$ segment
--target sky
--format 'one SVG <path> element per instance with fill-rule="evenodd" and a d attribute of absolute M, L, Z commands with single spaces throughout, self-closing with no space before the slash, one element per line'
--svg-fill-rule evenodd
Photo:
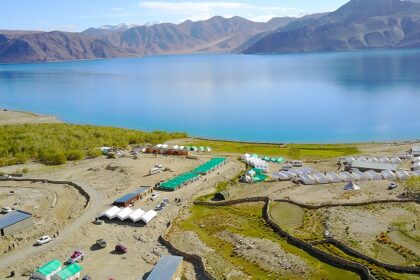
<path fill-rule="evenodd" d="M 212 1 L 206 0 L 201 1 L 187 0 L 68 0 L 64 1 L 56 0 L 0 0 L 0 29 L 39 30 L 49 31 L 53 30 L 74 31 L 81 31 L 91 27 L 97 27 L 105 25 L 115 25 L 121 23 L 134 24 L 138 25 L 163 22 L 179 23 L 188 19 L 196 21 L 206 19 L 216 15 L 227 17 L 240 16 L 256 21 L 267 21 L 272 17 L 293 16 L 301 16 L 312 13 L 332 11 L 344 4 L 349 0 L 324 0 L 320 1 L 306 0 L 223 0 Z"/>

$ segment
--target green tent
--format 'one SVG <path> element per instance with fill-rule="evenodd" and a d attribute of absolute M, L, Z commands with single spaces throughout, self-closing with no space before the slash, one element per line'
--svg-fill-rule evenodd
<path fill-rule="evenodd" d="M 83 268 L 77 263 L 73 263 L 62 270 L 60 271 L 52 277 L 52 280 L 65 280 L 75 276 L 81 272 Z"/>
<path fill-rule="evenodd" d="M 277 160 L 278 163 L 282 163 L 284 160 L 284 158 L 283 157 L 279 157 Z"/>
<path fill-rule="evenodd" d="M 257 158 L 259 157 L 258 154 L 254 154 L 250 157 Z"/>
<path fill-rule="evenodd" d="M 266 156 L 262 159 L 265 161 L 270 161 L 270 158 Z"/>

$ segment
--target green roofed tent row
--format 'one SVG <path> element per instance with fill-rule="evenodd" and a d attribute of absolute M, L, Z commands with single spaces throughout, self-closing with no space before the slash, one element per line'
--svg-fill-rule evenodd
<path fill-rule="evenodd" d="M 227 158 L 213 158 L 205 163 L 199 166 L 190 172 L 185 173 L 178 176 L 163 183 L 159 187 L 160 189 L 173 191 L 185 185 L 194 181 L 198 180 L 201 176 L 209 173 L 223 164 L 227 162 Z"/>
<path fill-rule="evenodd" d="M 59 260 L 55 259 L 51 261 L 38 268 L 33 274 L 32 277 L 35 279 L 46 280 L 50 280 L 52 276 L 53 275 L 57 273 L 61 270 L 62 264 Z"/>
<path fill-rule="evenodd" d="M 51 280 L 72 280 L 79 279 L 80 277 L 80 272 L 81 272 L 83 268 L 77 263 L 73 263 L 62 270 L 60 271 L 51 278 Z"/>

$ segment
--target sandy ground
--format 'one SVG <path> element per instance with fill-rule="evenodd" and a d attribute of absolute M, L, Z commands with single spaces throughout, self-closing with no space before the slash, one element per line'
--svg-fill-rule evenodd
<path fill-rule="evenodd" d="M 171 202 L 164 210 L 160 211 L 156 219 L 146 226 L 127 223 L 108 222 L 101 225 L 96 225 L 91 222 L 83 224 L 76 233 L 65 239 L 63 243 L 44 254 L 34 255 L 27 259 L 19 261 L 10 267 L 0 270 L 0 279 L 8 275 L 11 270 L 15 270 L 18 275 L 27 274 L 39 266 L 55 257 L 65 262 L 74 250 L 81 249 L 85 251 L 87 256 L 82 264 L 84 268 L 84 274 L 89 274 L 95 279 L 107 279 L 112 276 L 118 279 L 130 279 L 141 278 L 150 271 L 161 255 L 170 254 L 158 241 L 158 237 L 164 232 L 168 223 L 176 217 L 179 210 L 184 208 L 191 203 L 193 197 L 210 193 L 214 191 L 214 187 L 217 182 L 229 179 L 238 173 L 242 165 L 235 161 L 230 161 L 213 173 L 203 177 L 198 181 L 174 192 L 160 192 L 159 203 L 165 196 Z M 111 202 L 120 196 L 141 186 L 152 186 L 157 182 L 171 178 L 179 174 L 190 170 L 208 160 L 212 156 L 200 156 L 198 160 L 190 160 L 186 158 L 145 155 L 140 155 L 139 159 L 125 158 L 111 159 L 101 158 L 71 163 L 61 167 L 48 167 L 32 164 L 28 177 L 68 180 L 92 186 L 97 191 L 104 194 L 105 198 L 101 203 L 101 211 L 106 210 Z M 148 177 L 148 170 L 156 164 L 161 164 L 174 172 L 164 172 Z M 133 208 L 141 208 L 145 210 L 154 209 L 158 202 L 154 202 L 144 199 L 137 202 Z M 114 246 L 120 242 L 127 246 L 129 251 L 124 256 L 113 253 Z M 93 245 L 98 238 L 104 238 L 108 244 L 107 248 L 98 251 Z M 198 279 L 192 267 L 187 263 L 184 276 L 188 279 Z M 66 197 L 71 204 L 75 199 L 65 194 L 57 193 L 58 201 Z M 54 193 L 44 193 L 46 203 L 52 200 Z M 182 203 L 175 203 L 174 198 L 181 198 Z M 28 279 L 24 275 L 13 279 Z M 115 267 L 127 267 L 123 270 L 116 270 Z M 33 210 L 32 206 L 28 203 L 27 210 Z M 15 166 L 2 169 L 1 170 L 18 168 Z M 48 217 L 39 212 L 40 217 Z M 103 265 L 110 262 L 113 265 Z M 9 186 L 11 183 L 2 183 Z"/>
<path fill-rule="evenodd" d="M 40 236 L 47 235 L 53 236 L 58 232 L 66 225 L 72 223 L 83 212 L 86 201 L 75 189 L 68 186 L 55 185 L 39 183 L 7 182 L 0 182 L 0 205 L 3 207 L 11 207 L 15 209 L 26 211 L 33 214 L 33 219 L 34 225 L 31 229 L 9 236 L 2 238 L 0 244 L 0 256 L 3 254 L 11 254 L 22 247 L 32 246 Z M 10 251 L 9 247 L 13 248 Z"/>
<path fill-rule="evenodd" d="M 5 110 L 0 110 L 0 125 L 4 125 L 8 124 L 11 125 L 15 124 L 36 123 L 55 123 L 62 122 L 56 118 L 57 117 L 52 116 L 37 114 L 26 112 L 15 111 Z"/>

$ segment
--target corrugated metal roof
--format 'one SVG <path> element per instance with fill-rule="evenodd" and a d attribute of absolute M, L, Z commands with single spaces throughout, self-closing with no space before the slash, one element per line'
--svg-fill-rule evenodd
<path fill-rule="evenodd" d="M 400 165 L 396 164 L 383 162 L 375 162 L 364 160 L 357 160 L 353 162 L 352 161 L 351 167 L 353 168 L 362 169 L 381 170 L 390 170 L 394 171 L 398 169 Z"/>
<path fill-rule="evenodd" d="M 127 194 L 121 197 L 114 201 L 114 203 L 124 203 L 131 200 L 131 199 L 140 194 L 147 192 L 150 188 L 151 187 L 142 187 L 137 190 Z"/>
<path fill-rule="evenodd" d="M 0 216 L 0 229 L 2 229 L 17 223 L 31 217 L 33 215 L 32 214 L 18 210 L 16 211 L 14 211 L 2 216 Z"/>
<path fill-rule="evenodd" d="M 178 268 L 181 264 L 183 260 L 183 258 L 178 256 L 162 256 L 159 261 L 153 269 L 149 276 L 145 279 L 148 280 L 171 280 L 176 272 Z"/>

